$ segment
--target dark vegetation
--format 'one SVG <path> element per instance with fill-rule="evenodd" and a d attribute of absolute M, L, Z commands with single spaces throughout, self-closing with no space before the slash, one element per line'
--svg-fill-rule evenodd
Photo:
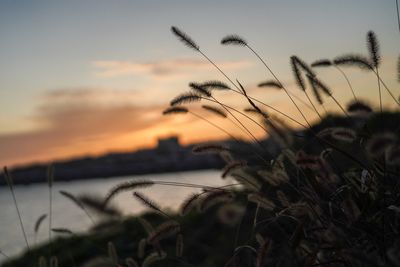
<path fill-rule="evenodd" d="M 247 49 L 259 59 L 272 79 L 260 83 L 259 87 L 272 87 L 284 92 L 303 120 L 298 120 L 274 107 L 252 97 L 240 82 L 229 77 L 212 61 L 190 37 L 174 26 L 171 31 L 187 46 L 202 56 L 223 75 L 227 82 L 211 81 L 189 84 L 190 91 L 175 97 L 163 115 L 193 115 L 213 124 L 183 105 L 201 103 L 206 111 L 230 120 L 253 141 L 249 146 L 256 160 L 246 160 L 235 150 L 223 144 L 206 144 L 192 148 L 194 153 L 219 154 L 226 164 L 222 171 L 222 177 L 231 176 L 235 181 L 231 186 L 215 188 L 201 186 L 202 193 L 190 196 L 181 206 L 178 214 L 162 210 L 156 202 L 148 198 L 136 189 L 163 184 L 191 187 L 198 185 L 145 180 L 137 180 L 117 185 L 105 197 L 75 196 L 63 191 L 64 196 L 83 210 L 95 210 L 105 218 L 86 234 L 74 235 L 69 229 L 50 229 L 50 243 L 29 250 L 20 258 L 8 261 L 4 266 L 187 266 L 400 266 L 400 185 L 399 100 L 379 75 L 381 62 L 378 41 L 373 31 L 367 34 L 368 55 L 347 54 L 331 59 L 322 59 L 309 64 L 296 55 L 289 58 L 295 81 L 307 100 L 303 105 L 308 105 L 322 120 L 313 126 L 299 106 L 299 100 L 285 86 L 248 42 L 234 34 L 222 39 L 221 44 L 240 46 Z M 377 84 L 378 108 L 374 107 L 361 100 L 344 71 L 346 67 L 358 68 L 376 77 Z M 351 100 L 349 104 L 340 103 L 331 88 L 318 77 L 317 70 L 322 67 L 335 69 L 347 79 Z M 153 212 L 134 218 L 122 218 L 118 210 L 112 206 L 112 199 L 121 191 L 132 191 L 134 199 L 146 206 Z M 280 153 L 271 161 L 263 143 L 245 126 L 244 120 L 250 121 L 265 131 L 280 146 Z M 240 95 L 249 107 L 240 111 L 216 97 L 221 90 Z M 396 106 L 395 112 L 386 109 L 382 100 L 383 91 L 389 95 Z M 340 114 L 327 114 L 324 104 L 328 98 L 335 103 Z M 212 125 L 223 131 L 235 141 L 235 136 L 216 125 Z M 11 191 L 13 181 L 4 169 Z M 51 197 L 52 171 L 49 175 L 49 191 Z M 289 125 L 294 125 L 300 131 L 293 131 Z M 45 218 L 39 216 L 38 227 Z M 400 60 L 398 78 L 400 82 Z M 49 220 L 52 214 L 49 206 Z M 20 221 L 22 231 L 24 222 Z"/>

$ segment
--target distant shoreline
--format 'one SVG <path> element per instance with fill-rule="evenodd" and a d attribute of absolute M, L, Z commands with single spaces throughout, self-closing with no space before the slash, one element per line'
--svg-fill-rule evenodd
<path fill-rule="evenodd" d="M 95 176 L 75 178 L 68 178 L 62 177 L 61 179 L 56 176 L 54 182 L 70 182 L 90 180 L 103 179 L 107 179 L 120 178 L 126 176 L 137 176 L 141 175 L 162 174 L 185 172 L 197 171 L 208 170 L 218 170 L 221 168 L 215 167 L 208 167 L 206 168 L 180 169 L 156 172 L 129 173 L 118 173 L 112 174 L 105 176 Z M 47 183 L 47 179 L 45 178 L 45 174 L 46 170 L 44 168 L 42 178 L 44 179 L 34 179 L 27 181 L 24 179 L 21 181 L 19 172 L 17 175 L 13 174 L 13 180 L 14 178 L 13 184 L 16 185 L 28 186 L 29 185 L 39 184 L 43 184 Z M 0 188 L 7 185 L 4 179 L 3 175 L 1 175 Z M 14 181 L 17 176 L 18 180 Z"/>
<path fill-rule="evenodd" d="M 192 151 L 193 147 L 200 144 L 194 144 L 186 146 L 181 146 L 177 137 L 173 137 L 166 139 L 160 139 L 156 148 L 124 153 L 112 153 L 97 157 L 89 157 L 55 162 L 52 164 L 54 168 L 54 181 L 70 181 L 116 177 L 131 175 L 143 175 L 212 169 L 221 169 L 225 164 L 224 160 L 217 154 L 194 154 Z M 19 167 L 9 170 L 13 180 L 13 184 L 21 184 L 26 185 L 47 182 L 47 164 L 36 164 L 29 166 Z M 233 147 L 245 157 L 251 157 L 255 155 L 249 148 L 249 144 L 230 140 L 216 142 L 232 148 Z M 6 185 L 4 174 L 0 174 L 0 186 Z M 271 143 L 268 147 L 272 147 Z"/>

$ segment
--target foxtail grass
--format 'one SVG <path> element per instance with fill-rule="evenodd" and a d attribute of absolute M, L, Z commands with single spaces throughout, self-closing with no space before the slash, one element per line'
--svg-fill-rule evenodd
<path fill-rule="evenodd" d="M 47 217 L 49 215 L 45 214 L 43 214 L 39 216 L 35 223 L 34 230 L 35 237 L 34 238 L 34 242 L 36 245 L 37 235 L 39 231 L 40 227 L 44 221 Z"/>
<path fill-rule="evenodd" d="M 315 68 L 322 67 L 328 67 L 332 66 L 343 76 L 346 81 L 355 101 L 357 101 L 357 98 L 355 92 L 351 83 L 348 77 L 345 73 L 340 67 L 335 64 L 334 64 L 328 59 L 322 59 L 320 60 L 314 61 L 311 65 L 311 67 Z"/>
<path fill-rule="evenodd" d="M 308 125 L 309 127 L 310 125 L 304 114 L 299 107 L 292 97 L 288 90 L 285 87 L 275 74 L 267 64 L 255 50 L 249 45 L 247 41 L 246 41 L 242 38 L 236 35 L 231 35 L 226 37 L 221 40 L 221 44 L 226 45 L 230 44 L 244 46 L 246 47 L 259 59 L 276 81 L 281 87 L 285 92 L 300 114 Z"/>

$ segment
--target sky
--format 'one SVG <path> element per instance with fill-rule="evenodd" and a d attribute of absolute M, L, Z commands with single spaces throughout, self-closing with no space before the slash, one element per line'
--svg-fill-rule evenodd
<path fill-rule="evenodd" d="M 259 61 L 245 48 L 220 46 L 220 40 L 228 34 L 237 34 L 243 37 L 266 61 L 290 92 L 305 101 L 304 94 L 296 87 L 289 63 L 290 56 L 297 55 L 309 63 L 317 59 L 334 57 L 351 52 L 367 54 L 366 33 L 372 29 L 379 38 L 383 61 L 380 71 L 384 80 L 397 97 L 400 92 L 396 77 L 396 61 L 399 51 L 400 36 L 396 17 L 395 0 L 349 0 L 221 1 L 177 1 L 79 0 L 61 1 L 47 0 L 27 1 L 1 0 L 0 8 L 0 165 L 17 165 L 91 155 L 98 155 L 113 151 L 130 151 L 156 145 L 157 139 L 179 134 L 182 144 L 226 138 L 225 134 L 194 115 L 164 116 L 160 115 L 173 97 L 188 90 L 188 83 L 192 81 L 220 80 L 226 82 L 223 76 L 199 54 L 180 43 L 170 30 L 170 26 L 177 26 L 193 38 L 207 55 L 234 80 L 239 79 L 253 96 L 301 121 L 300 116 L 283 92 L 257 88 L 258 83 L 272 78 Z M 352 69 L 345 69 L 358 96 L 369 101 L 373 105 L 377 105 L 377 81 L 372 74 Z M 344 104 L 352 99 L 345 81 L 335 69 L 318 70 L 318 76 L 331 87 L 336 97 Z M 194 105 L 189 108 L 195 113 L 223 127 L 237 136 L 246 137 L 231 121 L 220 119 Z M 247 106 L 244 99 L 222 91 L 215 97 L 240 109 Z M 311 122 L 318 118 L 311 109 L 297 100 Z M 252 123 L 242 118 L 248 127 L 260 138 L 265 134 Z M 394 104 L 385 92 L 382 99 L 389 108 Z M 338 111 L 333 102 L 326 99 L 326 109 Z"/>

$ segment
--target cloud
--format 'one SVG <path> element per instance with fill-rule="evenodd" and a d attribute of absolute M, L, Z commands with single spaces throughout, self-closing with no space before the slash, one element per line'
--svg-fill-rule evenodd
<path fill-rule="evenodd" d="M 44 162 L 55 159 L 61 159 L 86 155 L 97 155 L 113 151 L 122 151 L 135 150 L 141 147 L 154 146 L 158 137 L 179 134 L 183 143 L 187 143 L 228 137 L 223 133 L 205 121 L 200 120 L 191 114 L 172 116 L 161 116 L 162 111 L 166 108 L 168 100 L 163 94 L 168 94 L 169 89 L 161 91 L 153 88 L 146 90 L 121 90 L 106 88 L 83 88 L 67 88 L 49 91 L 39 97 L 39 104 L 27 119 L 37 126 L 32 130 L 23 132 L 0 134 L 0 161 L 0 165 L 10 165 L 21 164 L 39 161 Z M 233 134 L 247 137 L 230 120 L 222 119 L 201 109 L 198 105 L 190 105 L 190 111 L 199 114 Z M 220 92 L 220 96 L 229 103 L 245 107 L 247 104 L 240 95 Z M 244 117 L 239 116 L 255 135 L 261 136 L 265 133 Z M 293 112 L 293 108 L 278 101 L 275 106 L 288 113 Z M 265 91 L 258 90 L 251 95 L 257 96 L 261 99 L 265 99 Z M 161 99 L 161 102 L 149 101 L 148 97 Z"/>
<path fill-rule="evenodd" d="M 139 74 L 149 75 L 153 77 L 162 78 L 168 78 L 172 76 L 185 74 L 201 70 L 210 70 L 210 64 L 206 61 L 199 59 L 188 59 L 179 59 L 160 61 L 156 62 L 138 63 L 130 61 L 95 61 L 91 63 L 96 69 L 95 75 L 102 77 L 114 77 Z M 246 61 L 228 61 L 224 62 L 219 62 L 218 65 L 224 69 L 241 69 L 249 67 L 250 63 Z"/>
<path fill-rule="evenodd" d="M 9 165 L 22 162 L 37 161 L 46 161 L 53 158 L 64 158 L 85 153 L 96 154 L 112 150 L 130 149 L 126 144 L 117 143 L 120 138 L 134 137 L 136 133 L 146 131 L 151 128 L 156 128 L 171 122 L 175 119 L 171 117 L 163 117 L 161 113 L 165 106 L 159 105 L 140 106 L 128 101 L 118 101 L 130 92 L 112 90 L 87 88 L 79 89 L 66 89 L 49 92 L 42 96 L 40 105 L 29 119 L 43 126 L 42 128 L 22 133 L 10 133 L 0 135 L 0 151 L 7 152 L 0 155 L 0 163 Z M 131 140 L 128 145 L 134 147 L 147 146 L 153 142 L 156 133 L 149 130 L 143 139 Z"/>

